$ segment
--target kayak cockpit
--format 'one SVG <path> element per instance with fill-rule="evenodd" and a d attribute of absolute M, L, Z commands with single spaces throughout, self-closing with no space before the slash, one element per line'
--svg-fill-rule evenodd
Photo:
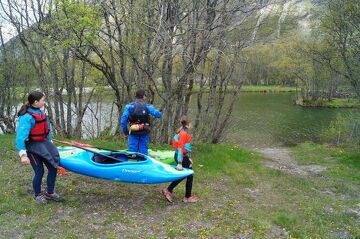
<path fill-rule="evenodd" d="M 115 164 L 123 162 L 139 162 L 147 160 L 148 159 L 144 156 L 145 155 L 133 153 L 135 154 L 127 153 L 123 152 L 125 153 L 119 152 L 121 153 L 112 153 L 108 155 L 100 154 L 94 154 L 92 158 L 92 161 L 102 164 Z"/>

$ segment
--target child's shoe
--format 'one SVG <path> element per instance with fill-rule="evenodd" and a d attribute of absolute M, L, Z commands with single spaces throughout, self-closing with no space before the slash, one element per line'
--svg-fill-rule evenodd
<path fill-rule="evenodd" d="M 65 200 L 61 197 L 61 196 L 56 193 L 50 194 L 47 192 L 45 194 L 45 198 L 48 200 L 53 200 L 57 202 L 60 202 Z"/>
<path fill-rule="evenodd" d="M 34 197 L 34 199 L 35 201 L 41 204 L 47 204 L 48 202 L 47 200 L 43 194 L 40 194 Z"/>
<path fill-rule="evenodd" d="M 174 193 L 170 192 L 167 188 L 164 188 L 162 191 L 162 193 L 165 197 L 167 201 L 172 202 L 172 194 Z"/>
<path fill-rule="evenodd" d="M 187 203 L 196 202 L 199 200 L 199 197 L 194 195 L 191 195 L 191 196 L 187 198 L 185 197 L 183 198 L 183 202 Z"/>

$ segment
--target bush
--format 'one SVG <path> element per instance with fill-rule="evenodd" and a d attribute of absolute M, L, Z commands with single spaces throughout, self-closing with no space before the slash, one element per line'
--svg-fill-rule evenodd
<path fill-rule="evenodd" d="M 331 121 L 328 128 L 324 131 L 320 135 L 323 140 L 330 143 L 334 144 L 338 146 L 347 143 L 355 142 L 359 141 L 360 137 L 360 113 L 354 112 L 350 112 L 346 115 L 342 115 L 338 113 L 335 120 Z"/>

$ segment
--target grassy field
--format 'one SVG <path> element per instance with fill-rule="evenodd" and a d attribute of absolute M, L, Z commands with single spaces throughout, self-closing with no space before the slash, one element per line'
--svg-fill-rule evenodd
<path fill-rule="evenodd" d="M 360 238 L 360 146 L 338 148 L 308 143 L 291 148 L 293 158 L 302 166 L 321 165 L 326 171 L 312 173 L 306 177 L 293 176 L 276 169 L 271 169 L 264 166 L 265 159 L 256 153 L 245 150 L 233 145 L 215 145 L 195 144 L 193 154 L 195 175 L 193 193 L 200 196 L 200 201 L 193 204 L 185 204 L 181 202 L 184 192 L 184 183 L 180 184 L 176 189 L 174 204 L 164 200 L 159 191 L 168 184 L 156 185 L 141 185 L 120 183 L 87 177 L 70 172 L 65 176 L 58 176 L 56 191 L 67 200 L 61 203 L 51 202 L 46 206 L 39 205 L 33 201 L 31 183 L 33 172 L 30 166 L 21 166 L 14 147 L 14 135 L 0 135 L 0 151 L 2 158 L 0 162 L 0 186 L 2 190 L 0 197 L 0 238 L 106 238 L 266 238 Z M 87 141 L 85 142 L 109 148 L 124 149 L 124 145 L 114 142 Z M 152 146 L 152 148 L 170 149 L 170 146 Z"/>

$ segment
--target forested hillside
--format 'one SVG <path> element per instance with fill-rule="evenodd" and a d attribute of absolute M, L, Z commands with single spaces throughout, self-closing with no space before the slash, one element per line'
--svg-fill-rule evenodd
<path fill-rule="evenodd" d="M 255 43 L 245 50 L 248 58 L 247 75 L 244 83 L 255 85 L 266 85 L 279 84 L 290 85 L 299 87 L 296 97 L 297 103 L 304 105 L 321 104 L 322 99 L 330 101 L 336 98 L 359 98 L 359 51 L 357 47 L 359 43 L 359 6 L 356 1 L 332 1 L 289 1 L 270 4 L 253 15 L 256 28 L 252 29 L 250 41 Z"/>

